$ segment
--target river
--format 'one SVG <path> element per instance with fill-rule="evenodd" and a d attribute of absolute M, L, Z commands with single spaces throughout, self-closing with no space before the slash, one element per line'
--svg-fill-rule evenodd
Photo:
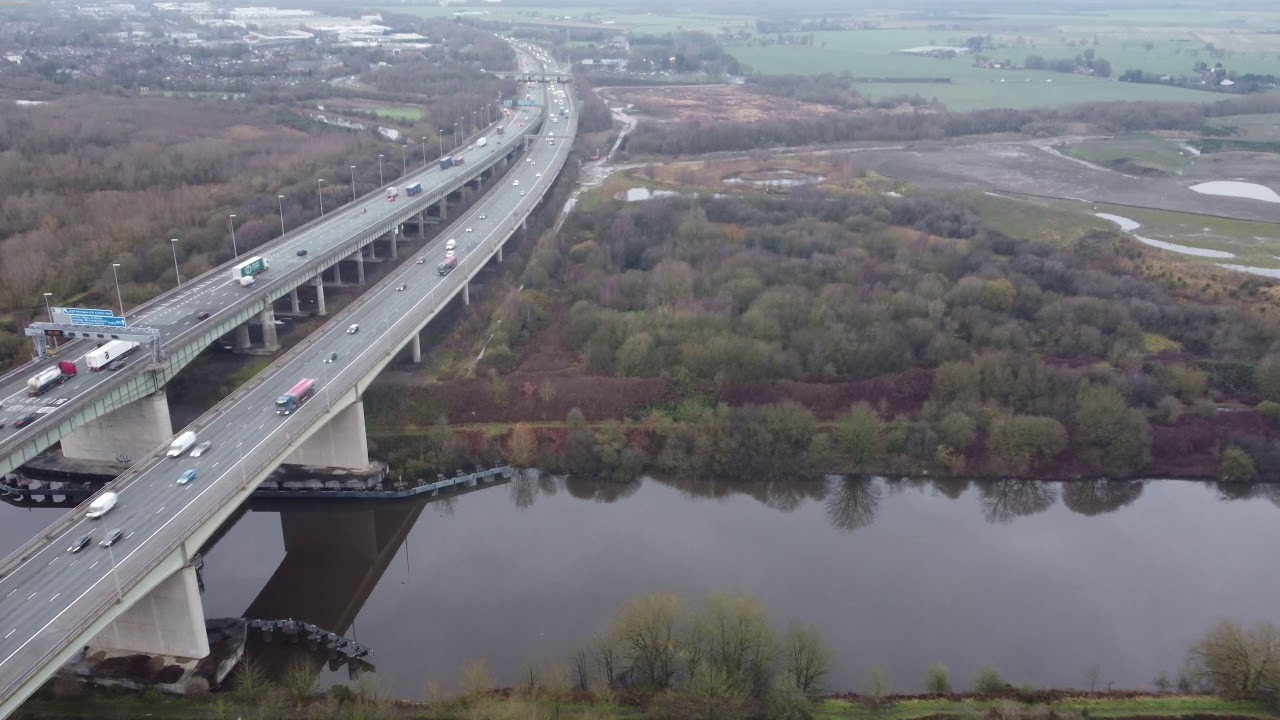
<path fill-rule="evenodd" d="M 466 658 L 485 658 L 501 683 L 511 683 L 527 661 L 564 662 L 627 601 L 649 591 L 675 592 L 695 606 L 711 591 L 747 592 L 763 602 L 777 628 L 799 620 L 820 628 L 836 651 L 831 686 L 857 690 L 870 668 L 884 667 L 898 691 L 919 690 L 928 665 L 940 662 L 950 667 L 953 684 L 966 688 L 984 664 L 996 668 L 1014 684 L 1080 688 L 1089 667 L 1099 666 L 1099 687 L 1147 687 L 1160 670 L 1174 678 L 1189 643 L 1220 618 L 1280 622 L 1280 577 L 1269 571 L 1280 536 L 1280 486 L 1265 486 L 1256 493 L 1229 486 L 1168 480 L 1133 483 L 942 482 L 833 479 L 806 483 L 671 483 L 648 479 L 627 486 L 543 477 L 484 487 L 452 500 L 427 503 L 255 508 L 241 516 L 206 553 L 204 603 L 207 616 L 295 617 L 325 624 L 374 648 L 377 686 L 398 696 L 420 698 L 429 678 L 452 687 Z M 0 508 L 0 542 L 11 549 L 54 518 L 51 511 Z M 347 680 L 343 672 L 325 676 L 326 683 Z"/>

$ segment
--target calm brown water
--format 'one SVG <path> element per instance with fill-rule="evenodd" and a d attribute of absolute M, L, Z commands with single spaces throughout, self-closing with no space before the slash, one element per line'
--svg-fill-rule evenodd
<path fill-rule="evenodd" d="M 544 478 L 487 487 L 445 503 L 252 510 L 242 516 L 206 554 L 204 603 L 207 616 L 291 617 L 310 620 L 373 647 L 378 686 L 401 696 L 421 698 L 428 678 L 453 685 L 466 658 L 483 657 L 505 684 L 529 661 L 563 662 L 626 601 L 649 591 L 674 591 L 696 606 L 710 591 L 748 592 L 765 604 L 777 628 L 797 620 L 820 627 L 836 650 L 832 686 L 859 689 L 869 668 L 883 666 L 899 691 L 917 690 L 930 663 L 945 663 L 956 686 L 967 686 L 984 664 L 996 667 L 1014 684 L 1081 687 L 1088 667 L 1100 666 L 1100 686 L 1146 687 L 1160 670 L 1175 675 L 1187 646 L 1212 623 L 1223 618 L 1280 622 L 1280 576 L 1270 571 L 1280 531 L 1279 487 L 1251 497 L 1209 484 L 1175 481 L 1122 484 L 982 483 L 846 480 L 771 486 L 758 483 L 671 484 L 648 479 L 628 486 Z M 13 547 L 52 519 L 50 512 L 22 511 L 0 506 L 0 542 Z M 325 680 L 347 681 L 344 671 Z"/>

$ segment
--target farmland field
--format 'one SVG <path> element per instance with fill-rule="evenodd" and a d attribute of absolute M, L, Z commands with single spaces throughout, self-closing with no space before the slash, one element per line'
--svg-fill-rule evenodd
<path fill-rule="evenodd" d="M 748 17 L 699 13 L 658 14 L 654 13 L 635 14 L 619 13 L 597 10 L 586 10 L 582 7 L 490 8 L 479 10 L 433 6 L 416 6 L 396 10 L 424 17 L 451 17 L 455 15 L 478 20 L 508 22 L 539 22 L 551 24 L 567 17 L 576 29 L 584 22 L 605 33 L 623 33 L 629 31 L 644 34 L 660 34 L 679 31 L 701 31 L 715 35 L 723 28 L 740 28 L 754 31 L 754 21 Z M 375 3 L 369 3 L 369 7 L 380 7 Z"/>
<path fill-rule="evenodd" d="M 1190 74 L 1196 62 L 1221 63 L 1231 72 L 1275 73 L 1280 65 L 1280 35 L 1255 31 L 1280 24 L 1280 13 L 1214 12 L 1155 12 L 1130 11 L 1072 16 L 1046 15 L 994 15 L 965 17 L 940 29 L 937 18 L 914 20 L 891 15 L 877 20 L 871 30 L 796 33 L 791 39 L 809 39 L 810 44 L 761 44 L 758 40 L 726 48 L 758 74 L 846 72 L 856 77 L 950 77 L 951 84 L 895 83 L 863 83 L 858 89 L 871 97 L 917 94 L 938 100 L 959 111 L 989 107 L 1057 106 L 1090 101 L 1143 100 L 1210 102 L 1230 97 L 1216 93 L 1155 85 L 1121 83 L 1107 79 L 1046 71 L 996 70 L 974 67 L 971 55 L 945 59 L 898 54 L 906 48 L 928 45 L 963 46 L 969 37 L 984 37 L 989 45 L 981 51 L 995 62 L 1023 65 L 1028 55 L 1039 55 L 1049 60 L 1074 57 L 1088 50 L 1110 62 L 1113 78 L 1129 68 L 1160 74 Z"/>

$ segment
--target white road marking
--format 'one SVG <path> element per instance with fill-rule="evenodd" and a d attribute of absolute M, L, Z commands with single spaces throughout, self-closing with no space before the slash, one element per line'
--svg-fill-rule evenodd
<path fill-rule="evenodd" d="M 95 561 L 90 567 L 89 569 L 93 569 L 101 561 Z"/>
<path fill-rule="evenodd" d="M 155 514 L 158 514 L 164 510 L 165 508 L 162 506 L 155 511 Z"/>
<path fill-rule="evenodd" d="M 49 602 L 53 602 L 60 594 L 61 593 L 56 593 L 50 598 Z"/>
<path fill-rule="evenodd" d="M 38 593 L 39 592 L 33 592 L 28 598 L 28 600 L 30 600 L 35 597 Z"/>
<path fill-rule="evenodd" d="M 4 636 L 4 639 L 6 639 L 10 636 L 14 634 L 15 631 L 16 633 L 16 628 L 15 628 L 11 630 Z"/>

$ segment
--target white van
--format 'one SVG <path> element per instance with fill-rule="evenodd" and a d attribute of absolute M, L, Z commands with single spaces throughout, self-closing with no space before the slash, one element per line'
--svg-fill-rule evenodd
<path fill-rule="evenodd" d="M 118 500 L 117 494 L 113 492 L 106 492 L 94 500 L 91 504 L 86 514 L 86 518 L 91 519 L 96 519 L 101 517 L 114 508 Z"/>
<path fill-rule="evenodd" d="M 195 433 L 191 431 L 186 431 L 177 436 L 171 443 L 167 452 L 167 456 L 171 458 L 175 458 L 180 456 L 195 443 L 197 437 Z"/>

